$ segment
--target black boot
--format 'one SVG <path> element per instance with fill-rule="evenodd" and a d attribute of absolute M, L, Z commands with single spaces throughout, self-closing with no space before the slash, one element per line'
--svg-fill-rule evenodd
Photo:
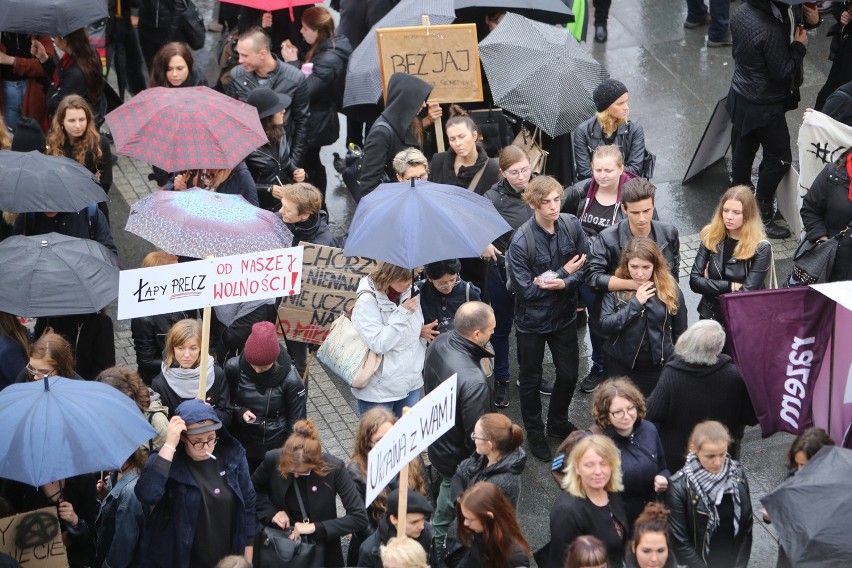
<path fill-rule="evenodd" d="M 785 239 L 791 236 L 791 232 L 787 228 L 777 225 L 774 221 L 774 212 L 773 201 L 758 201 L 758 204 L 762 220 L 767 237 L 773 239 Z"/>

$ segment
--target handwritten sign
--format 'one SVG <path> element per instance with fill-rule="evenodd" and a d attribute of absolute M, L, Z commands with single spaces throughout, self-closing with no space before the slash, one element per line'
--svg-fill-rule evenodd
<path fill-rule="evenodd" d="M 441 103 L 482 101 L 483 97 L 477 36 L 475 23 L 449 25 L 404 27 L 400 28 L 380 28 L 376 30 L 384 93 L 386 99 L 388 82 L 394 73 L 401 72 L 417 77 L 434 86 L 428 101 Z"/>
<path fill-rule="evenodd" d="M 355 303 L 357 287 L 361 279 L 370 274 L 377 265 L 377 261 L 365 258 L 344 256 L 342 249 L 312 244 L 304 244 L 303 263 L 303 271 L 300 294 L 290 296 L 279 308 L 280 329 L 287 339 L 320 345 L 327 338 L 332 322 L 343 313 L 351 310 Z"/>
<path fill-rule="evenodd" d="M 0 519 L 0 551 L 13 557 L 18 563 L 27 568 L 67 568 L 68 562 L 65 547 L 62 540 L 56 508 L 49 507 Z"/>
<path fill-rule="evenodd" d="M 284 249 L 194 261 L 185 263 L 124 271 L 120 272 L 118 307 L 118 319 L 125 319 L 198 308 L 295 295 L 300 291 L 302 267 L 302 246 Z"/>
<path fill-rule="evenodd" d="M 453 374 L 430 393 L 411 408 L 370 451 L 368 455 L 366 502 L 367 507 L 402 468 L 415 458 L 433 442 L 455 426 L 457 387 L 457 374 Z"/>

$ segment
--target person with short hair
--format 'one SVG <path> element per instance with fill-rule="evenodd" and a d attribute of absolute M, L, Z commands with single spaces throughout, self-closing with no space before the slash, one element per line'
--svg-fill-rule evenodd
<path fill-rule="evenodd" d="M 608 564 L 607 550 L 603 543 L 599 538 L 591 535 L 581 535 L 574 540 L 569 547 L 564 566 L 566 568 L 606 568 Z"/>
<path fill-rule="evenodd" d="M 544 568 L 562 568 L 570 544 L 580 535 L 594 535 L 605 544 L 610 568 L 616 568 L 622 565 L 628 534 L 630 529 L 620 493 L 623 489 L 620 452 L 611 439 L 601 435 L 588 435 L 577 442 L 572 450 L 565 468 L 562 484 L 563 491 L 557 496 L 550 513 L 550 527 L 551 539 L 549 547 L 549 556 Z"/>
<path fill-rule="evenodd" d="M 417 283 L 421 296 L 421 308 L 426 325 L 431 326 L 436 333 L 444 333 L 453 329 L 455 315 L 460 306 L 466 302 L 480 300 L 480 288 L 462 279 L 460 275 L 462 265 L 458 259 L 448 259 L 430 263 L 424 266 L 425 279 Z"/>
<path fill-rule="evenodd" d="M 279 212 L 284 222 L 294 235 L 292 247 L 302 242 L 334 247 L 340 246 L 340 239 L 334 236 L 328 226 L 328 214 L 323 208 L 324 197 L 321 191 L 309 183 L 296 183 L 286 185 L 280 188 L 281 207 Z"/>
<path fill-rule="evenodd" d="M 576 321 L 576 290 L 584 281 L 586 259 L 589 252 L 589 243 L 579 221 L 573 215 L 560 213 L 561 201 L 564 191 L 560 183 L 550 176 L 538 176 L 528 184 L 523 194 L 523 200 L 533 211 L 533 216 L 514 232 L 507 256 L 512 290 L 515 295 L 515 322 L 518 355 L 521 411 L 530 451 L 539 460 L 548 461 L 553 457 L 545 439 L 540 392 L 551 396 L 547 421 L 548 435 L 562 439 L 577 428 L 568 420 L 568 412 L 578 378 L 579 356 Z M 551 349 L 556 370 L 556 379 L 552 386 L 544 380 L 542 367 L 545 344 Z M 529 234 L 534 243 L 528 243 Z"/>
<path fill-rule="evenodd" d="M 671 471 L 677 471 L 683 466 L 688 444 L 688 434 L 698 422 L 709 419 L 723 422 L 733 437 L 729 449 L 732 458 L 738 459 L 741 441 L 744 434 L 745 425 L 755 425 L 757 421 L 746 386 L 731 358 L 722 352 L 726 336 L 721 324 L 712 320 L 701 320 L 688 327 L 675 344 L 675 353 L 663 369 L 653 393 L 648 399 L 646 420 L 653 422 L 658 428 L 666 463 Z"/>
<path fill-rule="evenodd" d="M 511 568 L 528 567 L 530 563 L 531 550 L 523 534 L 514 509 L 508 499 L 495 484 L 487 481 L 481 481 L 469 487 L 459 498 L 456 509 L 456 519 L 458 523 L 458 536 L 461 542 L 466 548 L 466 555 L 457 566 L 461 568 L 476 568 L 483 566 L 498 568 Z"/>
<path fill-rule="evenodd" d="M 298 539 L 302 536 L 310 536 L 324 550 L 323 567 L 344 567 L 340 537 L 364 530 L 368 524 L 367 513 L 357 490 L 340 459 L 323 451 L 314 422 L 311 418 L 295 422 L 291 434 L 282 447 L 267 452 L 262 463 L 254 472 L 252 481 L 257 492 L 257 518 L 265 526 L 272 526 L 282 529 L 291 529 L 291 538 Z M 338 517 L 336 501 L 339 496 L 346 514 Z M 300 503 L 305 505 L 303 515 Z"/>
<path fill-rule="evenodd" d="M 421 545 L 411 538 L 405 537 L 393 537 L 388 542 L 388 544 L 381 546 L 380 553 L 383 568 L 429 568 L 427 556 Z"/>
<path fill-rule="evenodd" d="M 684 467 L 672 476 L 665 498 L 666 506 L 672 511 L 670 516 L 672 544 L 678 563 L 693 568 L 747 568 L 751 554 L 753 518 L 749 485 L 745 471 L 741 464 L 729 457 L 727 452 L 731 439 L 725 425 L 715 421 L 705 421 L 696 425 L 689 438 L 689 451 Z"/>
<path fill-rule="evenodd" d="M 224 366 L 225 375 L 233 395 L 233 404 L 237 407 L 234 434 L 246 450 L 247 461 L 252 472 L 261 463 L 267 451 L 281 446 L 290 434 L 296 421 L 306 418 L 306 387 L 297 373 L 286 350 L 281 347 L 274 324 L 265 321 L 255 323 L 240 355 L 229 359 Z"/>
<path fill-rule="evenodd" d="M 398 526 L 399 488 L 389 492 L 387 500 L 387 510 L 379 521 L 376 531 L 361 544 L 357 564 L 360 568 L 382 568 L 381 550 L 391 539 L 397 535 Z M 425 497 L 413 489 L 409 489 L 406 504 L 406 525 L 404 531 L 406 537 L 419 543 L 427 554 L 431 566 L 438 566 L 432 542 L 433 530 L 428 521 L 434 510 L 432 506 Z"/>
<path fill-rule="evenodd" d="M 236 49 L 240 64 L 231 70 L 230 79 L 226 87 L 226 94 L 245 103 L 250 92 L 257 88 L 267 87 L 279 94 L 290 96 L 292 100 L 292 108 L 286 128 L 288 138 L 291 142 L 290 148 L 293 165 L 298 168 L 303 167 L 304 152 L 308 144 L 310 111 L 310 94 L 305 76 L 300 70 L 277 59 L 272 50 L 269 36 L 260 28 L 251 28 L 239 36 Z"/>
<path fill-rule="evenodd" d="M 166 441 L 158 451 L 150 456 L 135 486 L 135 493 L 140 502 L 148 508 L 149 513 L 141 543 L 141 565 L 148 567 L 213 566 L 223 557 L 232 554 L 242 554 L 248 561 L 252 559 L 256 520 L 255 512 L 256 494 L 252 484 L 243 448 L 225 429 L 215 409 L 203 401 L 191 398 L 177 406 L 170 421 Z"/>
<path fill-rule="evenodd" d="M 436 499 L 436 511 L 433 519 L 436 535 L 436 545 L 441 549 L 453 516 L 453 501 L 451 497 L 451 481 L 460 463 L 475 451 L 476 445 L 472 436 L 477 421 L 492 408 L 492 391 L 480 363 L 481 358 L 492 355 L 485 347 L 495 327 L 495 319 L 491 307 L 481 302 L 467 302 L 457 309 L 453 331 L 439 335 L 433 340 L 426 352 L 424 367 L 425 390 L 427 395 L 453 374 L 457 374 L 455 426 L 432 443 L 428 449 L 429 458 L 441 479 L 439 494 Z"/>
<path fill-rule="evenodd" d="M 576 163 L 575 177 L 578 182 L 592 177 L 591 161 L 594 150 L 599 146 L 613 144 L 619 147 L 624 155 L 625 170 L 638 176 L 644 175 L 645 138 L 643 128 L 638 124 L 629 120 L 628 88 L 623 83 L 615 79 L 606 79 L 594 90 L 593 99 L 597 113 L 577 127 L 574 132 L 574 155 Z"/>
<path fill-rule="evenodd" d="M 395 155 L 393 159 L 393 167 L 398 181 L 403 182 L 408 182 L 413 178 L 425 181 L 429 179 L 429 164 L 428 160 L 421 150 L 414 148 L 406 148 Z"/>

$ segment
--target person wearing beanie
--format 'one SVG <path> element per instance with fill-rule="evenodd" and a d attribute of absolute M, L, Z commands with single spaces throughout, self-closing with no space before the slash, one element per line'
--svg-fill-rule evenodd
<path fill-rule="evenodd" d="M 135 493 L 140 502 L 151 510 L 141 541 L 139 565 L 149 567 L 198 566 L 213 566 L 223 557 L 236 554 L 252 560 L 254 536 L 256 532 L 256 496 L 242 446 L 227 432 L 214 408 L 199 399 L 190 399 L 177 406 L 170 421 L 165 443 L 150 456 L 135 486 Z"/>
<path fill-rule="evenodd" d="M 287 114 L 292 103 L 292 98 L 285 94 L 278 93 L 268 88 L 263 87 L 252 90 L 245 102 L 256 108 L 263 128 L 269 141 L 255 150 L 245 158 L 245 162 L 257 186 L 260 207 L 277 214 L 281 206 L 282 186 L 295 182 L 305 181 L 305 170 L 296 166 L 291 157 L 290 144 L 285 126 Z"/>
<path fill-rule="evenodd" d="M 600 146 L 614 144 L 620 149 L 623 155 L 624 170 L 632 174 L 643 177 L 650 177 L 652 172 L 646 171 L 645 164 L 646 149 L 643 129 L 640 125 L 629 120 L 628 89 L 622 82 L 614 79 L 606 79 L 593 92 L 593 100 L 597 111 L 596 115 L 579 125 L 574 132 L 574 151 L 576 166 L 576 181 L 581 181 L 592 177 L 591 159 L 594 150 Z"/>
<path fill-rule="evenodd" d="M 237 408 L 234 434 L 245 449 L 251 472 L 259 465 L 267 451 L 281 447 L 292 431 L 293 424 L 298 420 L 306 418 L 306 388 L 292 364 L 289 353 L 279 343 L 274 324 L 264 321 L 254 324 L 241 355 L 229 359 L 225 365 L 225 373 L 234 395 L 233 401 Z"/>
<path fill-rule="evenodd" d="M 18 119 L 16 130 L 12 139 L 11 150 L 21 152 L 38 151 L 44 154 L 46 147 L 46 138 L 44 133 L 36 120 L 29 117 L 23 116 Z"/>
<path fill-rule="evenodd" d="M 379 568 L 383 566 L 381 558 L 381 547 L 389 542 L 391 538 L 397 536 L 398 526 L 399 490 L 395 489 L 388 494 L 386 512 L 379 521 L 376 531 L 361 544 L 357 566 L 364 568 Z M 408 489 L 405 524 L 405 536 L 414 540 L 420 544 L 426 552 L 429 559 L 429 566 L 438 566 L 434 546 L 432 545 L 434 532 L 431 525 L 428 521 L 435 510 L 427 499 L 415 490 Z"/>

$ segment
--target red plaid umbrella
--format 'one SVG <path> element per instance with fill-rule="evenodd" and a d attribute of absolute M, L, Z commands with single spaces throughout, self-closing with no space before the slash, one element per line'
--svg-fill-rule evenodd
<path fill-rule="evenodd" d="M 192 169 L 229 169 L 234 167 L 251 152 L 268 141 L 261 125 L 256 108 L 217 92 L 207 87 L 171 88 L 159 87 L 145 90 L 106 116 L 118 153 L 136 158 L 170 172 Z"/>
<path fill-rule="evenodd" d="M 294 19 L 293 7 L 318 4 L 317 0 L 223 0 L 223 1 L 239 5 L 257 9 L 267 12 L 289 8 L 291 20 Z"/>

